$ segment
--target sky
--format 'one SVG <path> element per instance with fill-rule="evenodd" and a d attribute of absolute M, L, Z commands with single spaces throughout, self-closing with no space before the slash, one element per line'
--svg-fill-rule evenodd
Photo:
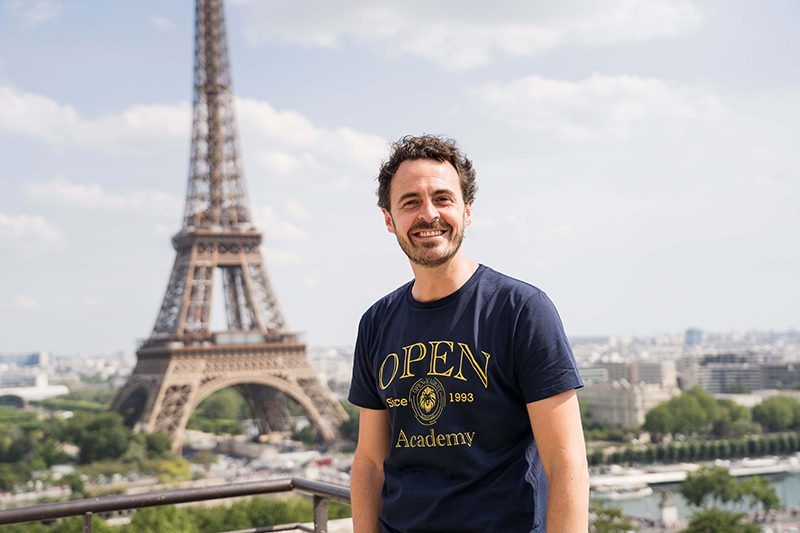
<path fill-rule="evenodd" d="M 470 258 L 542 288 L 556 304 L 569 335 L 651 335 L 697 327 L 709 331 L 800 328 L 800 74 L 800 4 L 795 1 L 662 0 L 397 2 L 232 0 L 226 3 L 227 31 L 246 185 L 257 225 L 264 233 L 263 251 L 268 272 L 292 331 L 301 332 L 309 345 L 352 345 L 360 315 L 378 298 L 412 278 L 411 269 L 375 204 L 375 176 L 391 142 L 406 134 L 434 133 L 454 137 L 476 165 L 479 189 L 463 247 Z M 188 1 L 0 0 L 0 353 L 46 350 L 58 354 L 132 351 L 152 330 L 175 255 L 169 239 L 180 230 L 188 177 L 193 65 L 194 4 Z"/>

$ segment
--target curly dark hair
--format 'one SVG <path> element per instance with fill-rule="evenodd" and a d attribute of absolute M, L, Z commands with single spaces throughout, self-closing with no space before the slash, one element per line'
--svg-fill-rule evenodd
<path fill-rule="evenodd" d="M 377 179 L 379 183 L 376 193 L 378 197 L 378 206 L 388 210 L 390 206 L 390 187 L 391 181 L 401 163 L 406 160 L 429 159 L 441 162 L 449 162 L 455 169 L 460 178 L 462 193 L 465 204 L 470 204 L 474 200 L 477 190 L 476 173 L 472 163 L 460 150 L 455 140 L 442 136 L 424 134 L 420 136 L 405 136 L 391 144 L 391 153 L 388 159 L 382 163 Z"/>

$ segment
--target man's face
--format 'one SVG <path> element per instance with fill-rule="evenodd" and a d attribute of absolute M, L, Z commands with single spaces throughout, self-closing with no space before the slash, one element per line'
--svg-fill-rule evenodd
<path fill-rule="evenodd" d="M 471 205 L 464 204 L 459 177 L 454 167 L 448 162 L 421 159 L 403 161 L 391 181 L 390 192 L 390 210 L 383 209 L 387 230 L 395 235 L 400 246 L 411 262 L 421 266 L 432 267 L 444 264 L 458 253 L 464 234 L 464 228 L 470 224 Z"/>

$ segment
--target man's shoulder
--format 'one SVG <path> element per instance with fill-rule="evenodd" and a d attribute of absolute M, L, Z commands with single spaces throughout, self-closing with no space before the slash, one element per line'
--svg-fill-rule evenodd
<path fill-rule="evenodd" d="M 530 283 L 497 271 L 487 266 L 486 266 L 482 274 L 482 280 L 487 288 L 495 293 L 497 297 L 503 300 L 511 299 L 511 300 L 523 303 L 538 295 L 546 296 L 543 290 Z"/>

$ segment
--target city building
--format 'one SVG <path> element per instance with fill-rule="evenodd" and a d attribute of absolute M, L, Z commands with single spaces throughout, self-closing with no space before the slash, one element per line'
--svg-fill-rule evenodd
<path fill-rule="evenodd" d="M 680 390 L 675 386 L 669 386 L 653 383 L 642 383 L 632 384 L 625 380 L 621 380 L 610 383 L 589 384 L 577 391 L 580 403 L 587 407 L 590 417 L 596 421 L 619 427 L 632 428 L 638 428 L 644 423 L 646 413 L 655 406 L 680 394 Z"/>
<path fill-rule="evenodd" d="M 703 331 L 697 328 L 689 328 L 685 331 L 684 342 L 685 346 L 696 346 L 701 344 L 703 340 Z"/>
<path fill-rule="evenodd" d="M 768 389 L 793 389 L 800 384 L 800 364 L 793 362 L 773 362 L 771 363 L 765 363 L 761 365 L 761 388 Z"/>
<path fill-rule="evenodd" d="M 629 382 L 634 383 L 645 383 L 660 384 L 666 386 L 677 387 L 677 368 L 674 360 L 665 360 L 663 361 L 633 361 L 630 365 L 629 375 L 630 377 Z"/>
<path fill-rule="evenodd" d="M 764 358 L 758 354 L 748 353 L 723 353 L 704 356 L 697 366 L 696 371 L 697 384 L 713 394 L 718 393 L 743 393 L 762 388 L 762 379 L 761 366 Z"/>
<path fill-rule="evenodd" d="M 29 401 L 50 398 L 63 395 L 69 393 L 69 389 L 63 385 L 50 385 L 49 380 L 49 356 L 47 352 L 36 352 L 27 354 L 0 354 L 0 404 L 21 406 Z"/>

